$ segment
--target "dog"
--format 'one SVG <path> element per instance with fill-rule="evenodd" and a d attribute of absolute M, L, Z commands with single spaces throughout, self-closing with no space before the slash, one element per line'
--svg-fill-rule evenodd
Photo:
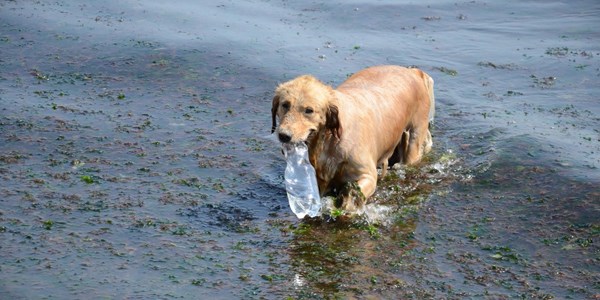
<path fill-rule="evenodd" d="M 317 180 L 321 196 L 336 194 L 336 206 L 349 213 L 356 212 L 363 207 L 367 200 L 376 190 L 378 175 L 377 168 L 381 166 L 381 179 L 385 176 L 388 166 L 392 167 L 395 163 L 416 164 L 432 147 L 432 137 L 429 128 L 435 113 L 434 82 L 429 75 L 419 69 L 388 65 L 371 67 L 355 73 L 335 89 L 323 83 L 311 75 L 304 75 L 281 84 L 276 88 L 272 102 L 272 129 L 281 143 L 306 143 L 309 150 L 309 159 L 316 171 Z"/>

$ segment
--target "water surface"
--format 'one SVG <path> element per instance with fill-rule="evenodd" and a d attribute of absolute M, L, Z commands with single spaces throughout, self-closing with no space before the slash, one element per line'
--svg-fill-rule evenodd
<path fill-rule="evenodd" d="M 360 298 L 535 298 L 580 299 L 600 296 L 600 191 L 600 84 L 599 4 L 593 1 L 426 2 L 396 1 L 351 1 L 320 3 L 296 1 L 179 1 L 176 5 L 155 1 L 8 1 L 0 3 L 0 270 L 0 292 L 11 299 L 144 298 L 265 298 L 269 299 Z M 278 83 L 308 72 L 335 86 L 360 68 L 381 64 L 416 66 L 430 74 L 436 82 L 437 109 L 434 130 L 434 150 L 420 166 L 397 169 L 381 180 L 367 217 L 350 220 L 343 218 L 298 221 L 289 209 L 282 179 L 284 165 L 279 146 L 269 139 L 271 94 Z"/>

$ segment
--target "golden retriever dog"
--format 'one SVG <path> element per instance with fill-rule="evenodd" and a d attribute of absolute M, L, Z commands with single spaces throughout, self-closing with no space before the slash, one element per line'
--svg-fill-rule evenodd
<path fill-rule="evenodd" d="M 281 143 L 304 143 L 308 145 L 310 162 L 315 168 L 321 196 L 336 194 L 336 205 L 348 213 L 356 213 L 376 190 L 378 174 L 377 167 L 381 167 L 381 178 L 385 176 L 388 167 L 396 163 L 415 164 L 431 149 L 432 139 L 429 129 L 429 124 L 433 117 L 435 103 L 432 78 L 419 69 L 396 66 L 378 66 L 365 69 L 354 74 L 335 89 L 308 75 L 301 76 L 279 85 L 276 89 L 272 104 L 272 128 Z"/>

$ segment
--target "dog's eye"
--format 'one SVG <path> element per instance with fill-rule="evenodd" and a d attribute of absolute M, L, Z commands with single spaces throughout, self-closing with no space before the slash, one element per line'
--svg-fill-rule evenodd
<path fill-rule="evenodd" d="M 311 108 L 306 108 L 305 111 L 306 114 L 311 114 L 315 111 Z"/>
<path fill-rule="evenodd" d="M 282 108 L 286 110 L 288 110 L 290 108 L 290 104 L 289 102 L 286 102 L 282 103 Z"/>

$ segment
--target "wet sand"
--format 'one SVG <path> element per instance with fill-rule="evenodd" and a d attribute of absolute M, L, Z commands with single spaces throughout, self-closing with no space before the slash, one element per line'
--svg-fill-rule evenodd
<path fill-rule="evenodd" d="M 438 1 L 429 3 L 386 1 L 355 1 L 323 4 L 292 1 L 180 2 L 176 5 L 159 2 L 7 1 L 0 3 L 0 252 L 0 294 L 12 299 L 145 298 L 277 299 L 394 298 L 493 298 L 594 299 L 600 296 L 600 131 L 600 33 L 600 4 L 590 1 L 561 2 L 511 1 L 506 3 Z M 420 166 L 403 168 L 382 179 L 373 201 L 374 218 L 297 220 L 288 207 L 282 180 L 284 164 L 279 145 L 269 140 L 271 96 L 276 84 L 308 72 L 335 86 L 360 68 L 382 64 L 418 66 L 435 79 L 437 105 L 433 151 Z"/>

